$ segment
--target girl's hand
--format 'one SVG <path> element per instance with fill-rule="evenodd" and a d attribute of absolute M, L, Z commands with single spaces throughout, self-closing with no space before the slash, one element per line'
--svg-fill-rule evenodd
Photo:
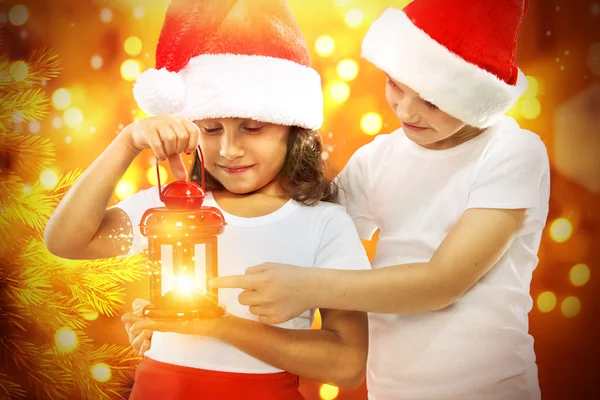
<path fill-rule="evenodd" d="M 142 330 L 141 332 L 133 331 L 131 322 L 123 316 L 122 320 L 125 324 L 125 329 L 128 335 L 130 344 L 142 357 L 146 351 L 150 349 L 152 334 L 152 330 Z M 150 305 L 149 301 L 141 299 L 135 299 L 132 305 L 133 309 L 133 313 L 129 313 L 125 315 L 132 315 L 137 317 L 141 317 L 142 310 L 146 305 Z"/>
<path fill-rule="evenodd" d="M 216 277 L 209 282 L 212 288 L 238 288 L 245 289 L 239 296 L 240 304 L 248 306 L 251 313 L 259 317 L 259 321 L 268 324 L 280 324 L 298 316 L 305 311 L 316 307 L 310 302 L 319 282 L 312 276 L 318 269 L 271 263 L 265 263 L 260 265 L 248 268 L 245 275 Z"/>
<path fill-rule="evenodd" d="M 224 330 L 234 317 L 232 316 L 227 316 L 219 318 L 209 319 L 181 320 L 172 321 L 160 320 L 156 320 L 144 318 L 133 313 L 127 313 L 122 318 L 123 321 L 131 326 L 130 335 L 136 337 L 140 335 L 145 331 L 150 331 L 169 332 L 183 334 L 208 336 L 213 337 L 218 337 L 220 333 Z"/>
<path fill-rule="evenodd" d="M 187 172 L 182 158 L 181 153 L 185 152 L 189 154 L 193 153 L 197 148 L 199 140 L 199 128 L 192 122 L 182 117 L 171 115 L 164 115 L 160 116 L 149 117 L 135 122 L 125 127 L 121 133 L 126 136 L 133 150 L 139 152 L 147 148 L 151 148 L 154 153 L 160 160 L 164 160 L 168 159 L 172 170 L 177 180 L 186 180 L 187 176 Z"/>

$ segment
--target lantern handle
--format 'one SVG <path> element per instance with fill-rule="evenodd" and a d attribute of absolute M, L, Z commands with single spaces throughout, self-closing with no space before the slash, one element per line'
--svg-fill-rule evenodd
<path fill-rule="evenodd" d="M 200 168 L 201 172 L 201 184 L 202 192 L 205 193 L 205 177 L 204 160 L 203 153 L 201 149 L 200 145 L 198 145 L 196 151 L 199 154 L 201 162 Z M 159 165 L 159 159 L 157 156 L 156 160 L 156 164 L 157 176 L 159 196 L 160 200 L 163 201 L 162 190 L 161 185 Z"/>

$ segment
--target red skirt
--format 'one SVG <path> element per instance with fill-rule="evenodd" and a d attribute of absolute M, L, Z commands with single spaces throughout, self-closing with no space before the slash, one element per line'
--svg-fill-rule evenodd
<path fill-rule="evenodd" d="M 298 376 L 285 372 L 272 374 L 254 374 L 234 373 L 206 370 L 163 363 L 145 357 L 136 369 L 135 381 L 129 400 L 167 400 L 171 399 L 200 400 L 246 400 L 305 400 L 298 390 L 299 384 Z"/>

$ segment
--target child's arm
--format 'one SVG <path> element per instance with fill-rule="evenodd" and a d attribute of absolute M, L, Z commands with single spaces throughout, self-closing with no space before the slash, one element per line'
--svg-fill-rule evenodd
<path fill-rule="evenodd" d="M 268 323 L 280 323 L 296 316 L 308 308 L 322 307 L 335 309 L 397 314 L 435 311 L 447 307 L 460 297 L 488 271 L 502 255 L 518 231 L 525 217 L 525 210 L 481 209 L 468 209 L 463 215 L 441 244 L 429 262 L 399 265 L 364 271 L 354 271 L 296 267 L 278 264 L 267 264 L 248 269 L 246 275 L 215 278 L 211 283 L 213 287 L 226 288 L 231 287 L 248 289 L 239 296 L 241 304 L 250 306 L 250 311 L 260 316 L 260 321 Z"/>
<path fill-rule="evenodd" d="M 232 345 L 244 352 L 273 366 L 303 377 L 332 384 L 344 388 L 355 388 L 363 382 L 368 349 L 368 323 L 365 313 L 322 309 L 322 328 L 318 330 L 295 330 L 282 328 L 232 316 L 214 320 L 174 321 L 147 320 L 130 313 L 123 317 L 124 322 L 132 324 L 131 335 L 135 336 L 144 330 L 174 332 L 185 334 L 197 334 L 214 337 Z"/>
<path fill-rule="evenodd" d="M 198 128 L 189 121 L 171 116 L 151 117 L 128 125 L 82 175 L 67 193 L 52 215 L 45 229 L 44 236 L 45 244 L 50 252 L 60 257 L 74 259 L 94 259 L 112 257 L 127 253 L 130 246 L 132 229 L 128 218 L 123 211 L 117 208 L 106 210 L 116 186 L 135 157 L 144 149 L 150 147 L 157 156 L 164 159 L 168 157 L 173 171 L 179 179 L 185 179 L 185 168 L 179 154 L 184 151 L 193 152 L 198 144 Z"/>

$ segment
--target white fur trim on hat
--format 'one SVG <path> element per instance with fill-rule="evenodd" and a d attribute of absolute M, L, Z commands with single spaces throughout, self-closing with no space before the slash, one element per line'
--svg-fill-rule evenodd
<path fill-rule="evenodd" d="M 527 88 L 527 81 L 520 69 L 516 86 L 508 84 L 489 72 L 461 58 L 433 39 L 422 30 L 413 24 L 403 11 L 390 7 L 371 26 L 362 44 L 362 56 L 396 80 L 418 92 L 420 96 L 454 117 L 472 126 L 485 128 L 491 125 L 508 110 Z"/>
<path fill-rule="evenodd" d="M 186 67 L 177 73 L 170 72 L 183 82 L 183 101 L 180 101 L 181 88 L 169 78 L 163 79 L 155 76 L 153 70 L 149 70 L 140 75 L 134 88 L 134 96 L 140 108 L 152 115 L 168 113 L 176 114 L 192 120 L 208 118 L 247 118 L 270 123 L 314 129 L 318 129 L 323 123 L 323 98 L 320 75 L 313 69 L 288 60 L 264 56 L 223 54 L 197 56 L 191 59 Z M 173 99 L 173 104 L 167 105 L 169 99 Z"/>

